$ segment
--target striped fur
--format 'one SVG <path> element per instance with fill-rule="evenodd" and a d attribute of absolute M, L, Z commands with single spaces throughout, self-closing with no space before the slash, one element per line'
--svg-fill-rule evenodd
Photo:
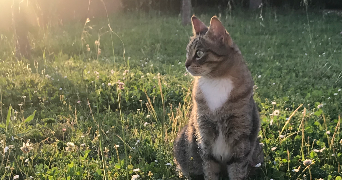
<path fill-rule="evenodd" d="M 193 90 L 193 107 L 189 122 L 178 135 L 174 143 L 174 151 L 175 161 L 180 172 L 189 178 L 193 176 L 197 177 L 203 175 L 204 179 L 209 180 L 218 180 L 220 174 L 228 174 L 230 180 L 241 180 L 246 179 L 251 168 L 257 164 L 263 162 L 263 152 L 258 139 L 258 135 L 260 127 L 260 121 L 258 111 L 255 103 L 253 99 L 253 80 L 239 49 L 232 40 L 229 34 L 218 19 L 214 16 L 211 20 L 209 28 L 205 28 L 204 24 L 195 17 L 192 18 L 194 33 L 194 37 L 192 37 L 187 47 L 187 53 L 186 68 L 195 78 Z"/>

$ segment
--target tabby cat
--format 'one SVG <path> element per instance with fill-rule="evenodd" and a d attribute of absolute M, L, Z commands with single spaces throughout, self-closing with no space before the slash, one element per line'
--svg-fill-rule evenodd
<path fill-rule="evenodd" d="M 174 143 L 174 150 L 175 162 L 180 173 L 190 178 L 194 176 L 198 177 L 202 176 L 207 180 L 218 180 L 220 175 L 229 176 L 229 180 L 242 180 L 247 178 L 252 167 L 263 162 L 263 151 L 258 138 L 258 133 L 260 129 L 260 121 L 257 107 L 253 98 L 253 81 L 249 70 L 237 45 L 232 41 L 231 37 L 222 24 L 216 16 L 212 17 L 209 28 L 197 18 L 192 16 L 193 35 L 187 47 L 187 56 L 185 65 L 188 72 L 195 77 L 192 98 L 193 96 L 193 107 L 189 122 L 179 133 Z"/>

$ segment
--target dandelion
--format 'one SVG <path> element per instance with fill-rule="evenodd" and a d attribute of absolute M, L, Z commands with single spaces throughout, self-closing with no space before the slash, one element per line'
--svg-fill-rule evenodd
<path fill-rule="evenodd" d="M 275 103 L 273 100 L 272 105 L 276 105 L 276 101 Z"/>
<path fill-rule="evenodd" d="M 274 151 L 278 148 L 276 147 L 272 147 L 271 150 Z"/>
<path fill-rule="evenodd" d="M 308 159 L 307 159 L 303 161 L 303 164 L 306 166 L 308 166 L 312 164 L 312 160 Z"/>
<path fill-rule="evenodd" d="M 15 175 L 13 178 L 13 180 L 18 179 L 19 179 L 19 175 Z"/>
<path fill-rule="evenodd" d="M 261 167 L 261 163 L 259 163 L 254 166 L 256 167 Z"/>
<path fill-rule="evenodd" d="M 133 172 L 139 172 L 141 170 L 138 168 L 134 169 L 133 168 Z"/>
<path fill-rule="evenodd" d="M 137 175 L 133 175 L 131 179 L 132 180 L 136 180 L 141 176 Z"/>
<path fill-rule="evenodd" d="M 279 110 L 275 110 L 273 113 L 274 116 L 278 116 L 280 113 L 280 111 Z"/>
<path fill-rule="evenodd" d="M 27 143 L 23 143 L 23 145 L 20 149 L 25 153 L 28 153 L 29 152 L 33 149 L 32 144 L 29 143 L 30 140 L 28 140 Z"/>

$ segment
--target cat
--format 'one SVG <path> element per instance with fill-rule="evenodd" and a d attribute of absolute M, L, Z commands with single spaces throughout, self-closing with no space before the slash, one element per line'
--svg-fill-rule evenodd
<path fill-rule="evenodd" d="M 186 61 L 185 65 L 188 72 L 195 78 L 192 95 L 193 103 L 193 107 L 188 124 L 179 132 L 174 144 L 174 160 L 181 175 L 184 175 L 189 178 L 194 177 L 204 177 L 205 180 L 218 180 L 221 175 L 229 176 L 229 180 L 240 180 L 247 179 L 251 169 L 258 164 L 263 162 L 263 152 L 262 147 L 259 142 L 258 134 L 260 129 L 260 122 L 259 113 L 253 97 L 253 87 L 254 83 L 250 72 L 237 45 L 233 41 L 230 35 L 216 16 L 212 17 L 210 21 L 210 26 L 208 27 L 196 17 L 191 18 L 193 30 L 193 35 L 187 47 Z"/>

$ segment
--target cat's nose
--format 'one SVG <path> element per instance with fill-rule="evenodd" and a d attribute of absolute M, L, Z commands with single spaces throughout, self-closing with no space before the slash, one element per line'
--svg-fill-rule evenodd
<path fill-rule="evenodd" d="M 186 69 L 187 68 L 192 64 L 190 62 L 186 62 L 185 65 Z"/>

